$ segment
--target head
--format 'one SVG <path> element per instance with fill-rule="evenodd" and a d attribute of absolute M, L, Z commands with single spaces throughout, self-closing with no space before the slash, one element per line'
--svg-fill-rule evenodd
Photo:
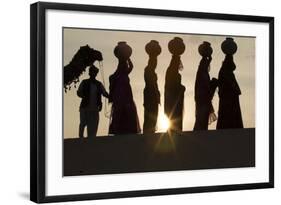
<path fill-rule="evenodd" d="M 128 60 L 129 59 L 125 56 L 119 56 L 118 59 L 119 63 L 120 62 L 126 63 Z"/>
<path fill-rule="evenodd" d="M 89 75 L 91 79 L 95 79 L 99 71 L 100 70 L 96 67 L 97 66 L 91 65 L 89 69 Z"/>

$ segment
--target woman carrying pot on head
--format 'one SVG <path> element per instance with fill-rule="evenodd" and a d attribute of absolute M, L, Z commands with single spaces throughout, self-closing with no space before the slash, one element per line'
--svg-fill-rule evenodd
<path fill-rule="evenodd" d="M 180 57 L 185 51 L 185 45 L 182 39 L 178 37 L 176 37 L 170 41 L 168 45 L 169 52 L 173 55 L 169 66 L 167 69 L 165 78 L 164 109 L 165 113 L 169 119 L 170 123 L 169 132 L 181 132 L 182 130 L 183 113 L 184 103 L 184 97 L 185 87 L 181 83 L 181 76 L 179 72 L 183 67 Z"/>
<path fill-rule="evenodd" d="M 216 120 L 216 118 L 212 104 L 212 100 L 215 90 L 217 86 L 217 79 L 213 78 L 214 79 L 210 80 L 209 71 L 210 73 L 210 64 L 212 60 L 212 59 L 211 55 L 213 51 L 210 43 L 205 41 L 199 46 L 198 50 L 202 58 L 200 62 L 196 76 L 195 89 L 196 117 L 196 122 L 195 120 L 194 130 L 208 130 L 208 124 Z"/>
<path fill-rule="evenodd" d="M 157 79 L 157 75 L 155 71 L 155 70 L 157 66 L 157 57 L 161 52 L 161 48 L 158 42 L 158 41 L 153 40 L 146 44 L 145 49 L 147 53 L 149 56 L 148 64 L 145 69 L 144 74 L 145 83 L 144 94 L 144 117 L 143 132 L 146 133 L 155 133 L 157 121 L 158 113 L 158 109 L 160 102 L 160 93 L 158 88 Z"/>
<path fill-rule="evenodd" d="M 233 55 L 237 50 L 237 46 L 232 38 L 226 38 L 226 40 L 222 43 L 221 48 L 226 55 L 221 68 L 219 72 L 218 84 L 219 90 L 219 107 L 218 116 L 217 129 L 236 128 L 243 128 L 243 124 L 241 111 L 240 107 L 239 96 L 241 95 L 241 91 L 237 81 L 234 74 L 234 70 L 237 68 L 233 60 Z"/>
<path fill-rule="evenodd" d="M 133 95 L 130 83 L 129 75 L 133 68 L 133 64 L 130 59 L 132 52 L 131 47 L 124 42 L 119 42 L 117 46 L 115 47 L 114 52 L 115 56 L 118 58 L 119 62 L 116 70 L 109 78 L 110 85 L 109 90 L 109 102 L 112 102 L 111 119 L 109 129 L 109 134 L 126 134 L 139 133 L 140 131 L 139 121 L 135 104 L 133 99 Z"/>

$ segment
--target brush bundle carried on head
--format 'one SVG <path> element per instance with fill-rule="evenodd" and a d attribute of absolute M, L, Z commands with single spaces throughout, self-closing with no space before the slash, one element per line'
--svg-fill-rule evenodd
<path fill-rule="evenodd" d="M 101 52 L 93 49 L 87 45 L 79 48 L 79 49 L 72 59 L 70 63 L 64 67 L 64 85 L 65 93 L 66 91 L 71 89 L 71 84 L 74 83 L 74 87 L 76 87 L 76 85 L 79 81 L 79 77 L 83 74 L 88 66 L 92 65 L 96 60 L 100 61 L 104 60 L 103 59 Z"/>

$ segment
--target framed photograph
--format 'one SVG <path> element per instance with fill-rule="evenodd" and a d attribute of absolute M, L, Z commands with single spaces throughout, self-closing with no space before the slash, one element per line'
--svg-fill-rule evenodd
<path fill-rule="evenodd" d="M 176 194 L 266 188 L 274 188 L 274 17 L 237 15 L 138 8 L 133 8 L 39 2 L 31 5 L 31 150 L 30 197 L 33 202 L 52 202 Z"/>

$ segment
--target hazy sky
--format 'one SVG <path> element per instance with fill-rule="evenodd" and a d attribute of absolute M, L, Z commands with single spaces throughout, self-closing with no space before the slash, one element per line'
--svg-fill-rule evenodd
<path fill-rule="evenodd" d="M 148 56 L 145 51 L 145 45 L 152 40 L 157 40 L 162 48 L 162 52 L 158 58 L 158 64 L 156 70 L 158 77 L 158 84 L 161 95 L 161 105 L 159 109 L 159 115 L 162 116 L 164 112 L 163 102 L 165 73 L 171 59 L 171 55 L 168 49 L 168 42 L 175 37 L 181 37 L 186 45 L 186 49 L 181 58 L 184 68 L 181 72 L 182 78 L 182 84 L 186 87 L 184 109 L 183 131 L 188 131 L 192 130 L 195 122 L 195 112 L 194 89 L 196 74 L 201 57 L 198 51 L 198 46 L 204 41 L 210 42 L 213 49 L 210 77 L 217 77 L 224 57 L 220 47 L 226 36 L 199 35 L 189 34 L 156 33 L 146 32 L 116 31 L 87 29 L 76 29 L 64 28 L 64 57 L 64 65 L 67 65 L 80 47 L 87 44 L 91 47 L 103 53 L 103 71 L 100 70 L 97 79 L 102 82 L 101 72 L 104 72 L 105 87 L 108 91 L 109 84 L 108 77 L 117 69 L 118 59 L 114 56 L 113 51 L 119 41 L 125 41 L 132 47 L 133 51 L 131 58 L 134 65 L 134 69 L 129 76 L 134 98 L 136 104 L 141 127 L 143 124 L 143 91 L 145 84 L 143 76 L 148 60 Z M 238 46 L 238 50 L 234 57 L 234 61 L 236 65 L 235 75 L 241 89 L 242 94 L 240 97 L 240 102 L 244 124 L 244 127 L 255 127 L 255 38 L 251 37 L 233 37 Z M 79 115 L 79 107 L 81 100 L 76 94 L 77 89 L 72 88 L 71 90 L 64 94 L 64 138 L 71 138 L 78 137 Z M 103 98 L 103 109 L 100 113 L 100 121 L 97 136 L 103 136 L 108 134 L 109 120 L 105 115 L 105 102 Z M 218 95 L 216 91 L 213 101 L 213 105 L 216 113 L 218 112 Z M 80 81 L 88 77 L 88 69 L 80 78 Z M 209 126 L 209 129 L 215 129 L 216 121 Z"/>

